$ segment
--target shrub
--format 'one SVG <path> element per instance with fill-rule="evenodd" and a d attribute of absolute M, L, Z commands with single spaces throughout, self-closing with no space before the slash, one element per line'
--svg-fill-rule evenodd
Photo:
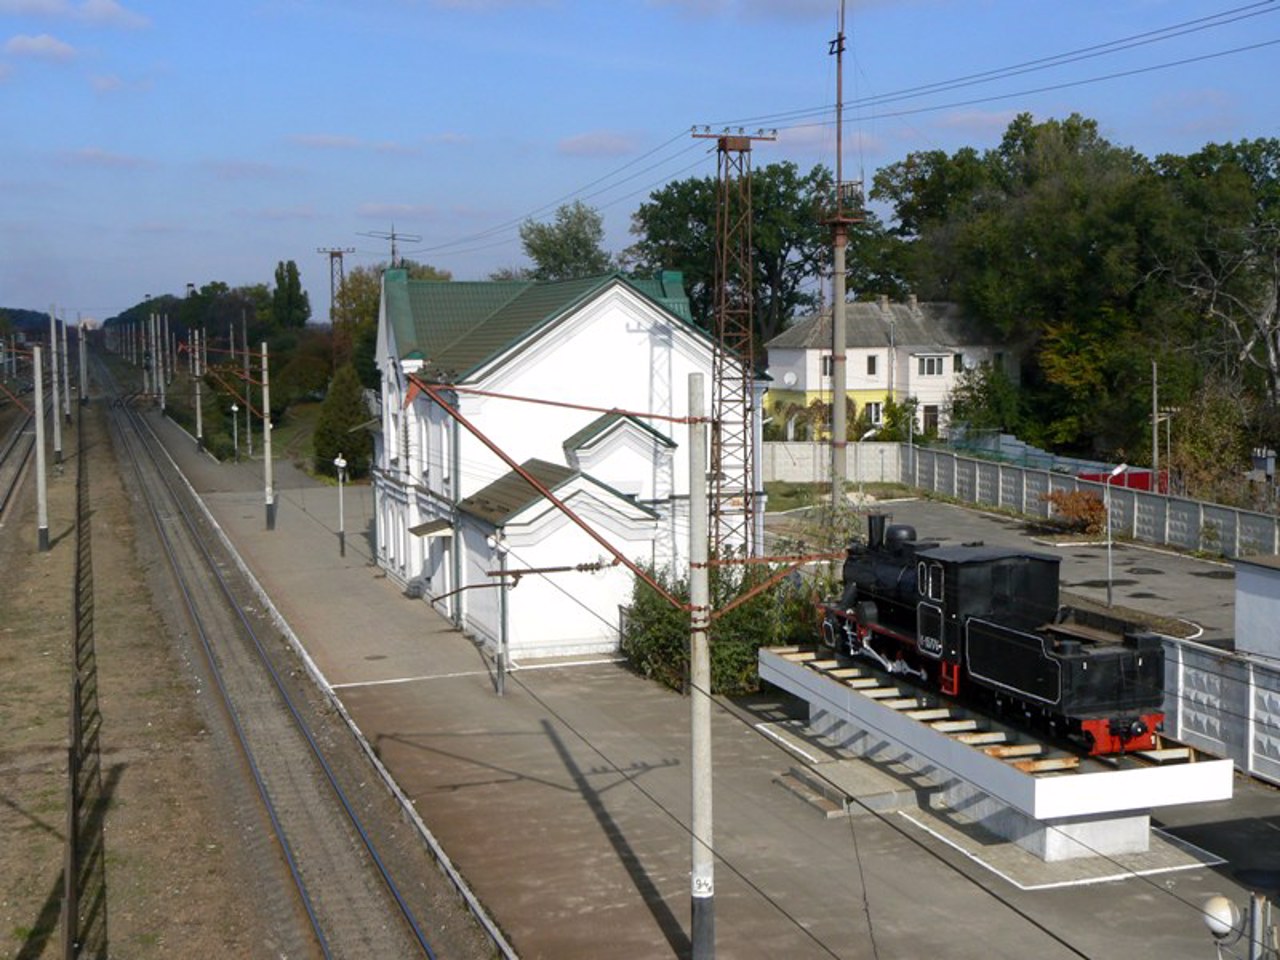
<path fill-rule="evenodd" d="M 712 622 L 710 632 L 712 692 L 729 696 L 758 690 L 757 650 L 763 646 L 812 640 L 813 598 L 802 577 L 794 576 L 761 591 Z M 637 577 L 622 637 L 622 651 L 636 671 L 675 690 L 685 689 L 689 668 L 690 615 L 687 610 L 675 608 L 644 581 Z M 761 567 L 728 565 L 711 569 L 711 607 L 717 611 L 764 582 L 771 572 Z M 649 569 L 648 573 L 664 588 L 683 603 L 689 602 L 689 581 Z"/>
<path fill-rule="evenodd" d="M 1059 491 L 1041 495 L 1041 500 L 1050 504 L 1052 508 L 1050 521 L 1067 530 L 1093 535 L 1101 534 L 1106 526 L 1106 510 L 1103 499 L 1091 491 L 1078 490 L 1074 491 Z"/>

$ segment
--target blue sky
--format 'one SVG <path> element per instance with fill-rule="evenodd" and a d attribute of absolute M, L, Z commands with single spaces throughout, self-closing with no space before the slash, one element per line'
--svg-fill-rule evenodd
<path fill-rule="evenodd" d="M 297 260 L 317 318 L 328 317 L 328 262 L 317 247 L 354 247 L 347 268 L 387 259 L 387 243 L 363 234 L 395 231 L 422 237 L 400 249 L 468 280 L 523 261 L 516 227 L 525 216 L 548 217 L 559 202 L 579 198 L 601 210 L 611 251 L 627 246 L 630 214 L 649 192 L 670 179 L 715 174 L 715 155 L 687 134 L 694 124 L 781 127 L 778 142 L 758 147 L 753 162 L 835 163 L 832 126 L 778 116 L 825 107 L 834 101 L 835 64 L 826 47 L 835 33 L 839 0 L 63 0 L 0 0 L 0 305 L 108 317 L 151 294 L 182 293 L 187 282 L 269 283 L 277 260 Z M 1105 137 L 1148 154 L 1194 151 L 1207 142 L 1280 135 L 1274 92 L 1280 73 L 1280 0 L 848 0 L 845 101 L 889 95 L 1199 21 L 1190 32 L 1068 63 L 861 109 L 847 122 L 846 178 L 895 162 L 912 150 L 994 146 L 1012 115 L 1025 110 L 1042 119 L 1078 112 L 1098 120 Z"/>

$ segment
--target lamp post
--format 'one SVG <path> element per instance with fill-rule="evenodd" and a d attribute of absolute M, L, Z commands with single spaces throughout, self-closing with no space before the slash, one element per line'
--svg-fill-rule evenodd
<path fill-rule="evenodd" d="M 333 462 L 337 472 L 338 486 L 338 535 L 340 556 L 345 558 L 345 534 L 344 511 L 343 488 L 347 463 L 340 452 Z"/>
<path fill-rule="evenodd" d="M 1107 590 L 1106 603 L 1108 607 L 1112 607 L 1112 573 L 1113 569 L 1112 558 L 1112 543 L 1111 490 L 1114 480 L 1128 469 L 1128 465 L 1123 463 L 1111 471 L 1107 479 L 1105 494 L 1105 509 L 1107 517 Z"/>
<path fill-rule="evenodd" d="M 864 469 L 862 466 L 862 460 L 861 447 L 863 442 L 879 433 L 879 427 L 873 427 L 865 432 L 859 439 L 858 448 L 857 466 L 859 487 L 858 488 L 858 499 L 860 505 L 864 505 L 865 498 L 863 489 L 864 475 Z"/>
<path fill-rule="evenodd" d="M 238 463 L 239 458 L 238 439 L 238 420 L 237 416 L 239 408 L 237 404 L 233 402 L 231 406 L 233 430 L 233 439 L 234 461 Z"/>
<path fill-rule="evenodd" d="M 496 655 L 497 679 L 497 694 L 505 697 L 506 676 L 509 664 L 508 594 L 507 565 L 508 548 L 500 528 L 494 534 L 486 538 L 487 545 L 496 554 L 499 564 L 499 635 Z"/>

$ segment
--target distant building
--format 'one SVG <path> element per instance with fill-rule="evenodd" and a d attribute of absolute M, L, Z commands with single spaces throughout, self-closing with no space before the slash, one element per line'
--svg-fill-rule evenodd
<path fill-rule="evenodd" d="M 963 372 L 986 363 L 993 364 L 1016 382 L 1019 364 L 1008 347 L 979 332 L 954 303 L 919 303 L 911 296 L 906 303 L 890 303 L 882 296 L 878 302 L 848 303 L 846 311 L 846 394 L 856 405 L 856 416 L 866 414 L 871 425 L 881 424 L 884 404 L 890 397 L 900 402 L 912 397 L 918 402 L 917 431 L 946 433 L 951 392 Z M 807 407 L 815 400 L 830 404 L 832 385 L 832 334 L 830 310 L 799 319 L 767 344 L 769 374 L 773 381 L 766 401 L 768 416 L 785 417 L 788 407 Z"/>
<path fill-rule="evenodd" d="M 559 282 L 444 282 L 412 280 L 396 269 L 384 274 L 376 358 L 382 377 L 380 428 L 375 435 L 374 485 L 378 564 L 396 581 L 428 600 L 489 646 L 497 643 L 504 632 L 515 656 L 544 656 L 617 650 L 619 606 L 629 602 L 633 577 L 596 541 L 501 460 L 484 441 L 504 452 L 631 560 L 681 571 L 687 564 L 689 475 L 687 425 L 670 420 L 688 415 L 688 374 L 703 373 L 706 409 L 710 410 L 712 342 L 692 323 L 680 273 L 667 272 L 652 280 L 610 275 Z M 409 381 L 410 375 L 442 386 L 450 402 L 485 439 L 480 439 Z M 519 573 L 602 562 L 600 570 Z M 501 569 L 521 576 L 505 593 L 498 588 Z M 751 412 L 751 435 L 759 442 L 759 399 Z"/>

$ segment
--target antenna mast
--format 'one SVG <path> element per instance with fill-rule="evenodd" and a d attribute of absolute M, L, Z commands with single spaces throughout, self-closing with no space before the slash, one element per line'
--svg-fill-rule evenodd
<path fill-rule="evenodd" d="M 833 230 L 832 364 L 831 494 L 833 509 L 843 503 L 847 468 L 847 434 L 846 397 L 847 393 L 846 274 L 846 254 L 848 225 L 861 221 L 862 181 L 843 181 L 843 55 L 845 48 L 845 1 L 841 0 L 837 36 L 829 43 L 829 54 L 837 57 L 836 130 L 836 181 L 833 213 L 828 220 Z"/>

